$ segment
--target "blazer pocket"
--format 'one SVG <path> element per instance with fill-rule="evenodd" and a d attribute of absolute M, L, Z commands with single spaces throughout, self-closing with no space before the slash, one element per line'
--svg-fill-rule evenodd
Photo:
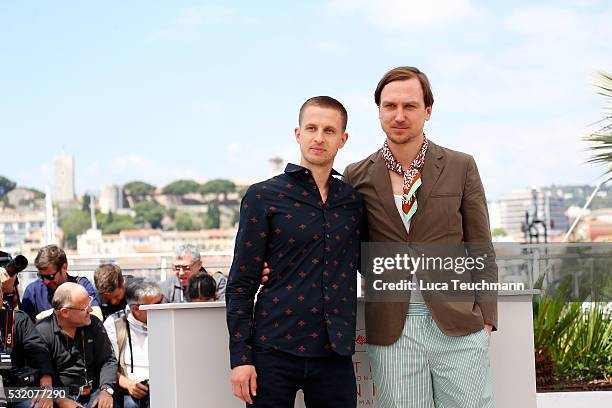
<path fill-rule="evenodd" d="M 433 193 L 429 196 L 432 197 L 461 197 L 463 193 L 459 192 L 431 192 Z"/>

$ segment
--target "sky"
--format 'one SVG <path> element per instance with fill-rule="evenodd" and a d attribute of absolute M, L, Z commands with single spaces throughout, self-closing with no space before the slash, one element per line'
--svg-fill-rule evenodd
<path fill-rule="evenodd" d="M 52 157 L 61 154 L 75 155 L 77 193 L 98 189 L 103 185 L 142 180 L 158 186 L 183 178 L 202 180 L 217 178 L 257 181 L 270 177 L 268 158 L 279 155 L 289 162 L 299 162 L 299 150 L 293 134 L 300 105 L 312 95 L 332 95 L 345 104 L 349 113 L 349 141 L 336 158 L 335 168 L 341 172 L 348 163 L 364 158 L 381 146 L 384 139 L 373 98 L 375 86 L 386 71 L 399 65 L 415 65 L 428 75 L 434 92 L 433 114 L 424 131 L 433 142 L 474 155 L 489 199 L 496 199 L 515 189 L 554 184 L 594 184 L 605 169 L 585 162 L 590 153 L 581 138 L 604 115 L 605 100 L 596 94 L 591 78 L 596 71 L 612 71 L 612 5 L 609 1 L 581 0 L 494 2 L 461 0 L 414 1 L 387 0 L 267 1 L 146 1 L 0 1 L 0 174 L 20 184 L 42 190 L 52 183 Z"/>

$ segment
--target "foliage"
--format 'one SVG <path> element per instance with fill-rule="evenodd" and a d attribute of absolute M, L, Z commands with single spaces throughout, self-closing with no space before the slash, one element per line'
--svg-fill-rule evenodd
<path fill-rule="evenodd" d="M 136 222 L 144 226 L 148 225 L 152 228 L 156 229 L 161 228 L 161 222 L 166 211 L 164 207 L 155 202 L 142 201 L 138 203 L 134 206 L 134 210 L 136 213 Z"/>
<path fill-rule="evenodd" d="M 86 194 L 83 195 L 82 200 L 82 208 L 81 206 L 82 211 L 84 211 L 89 212 L 90 210 L 91 199 L 92 199 L 91 195 L 86 193 Z"/>
<path fill-rule="evenodd" d="M 215 179 L 209 181 L 200 187 L 200 194 L 208 194 L 210 193 L 223 194 L 225 199 L 228 194 L 236 191 L 236 185 L 231 180 L 223 179 Z"/>
<path fill-rule="evenodd" d="M 176 219 L 176 229 L 179 231 L 190 231 L 199 230 L 198 225 L 194 221 L 191 215 L 187 213 L 182 212 L 177 214 Z"/>
<path fill-rule="evenodd" d="M 207 212 L 203 216 L 204 229 L 214 229 L 219 228 L 220 224 L 220 211 L 218 205 L 215 203 L 211 203 L 208 207 Z"/>
<path fill-rule="evenodd" d="M 180 196 L 190 193 L 194 193 L 199 191 L 201 187 L 200 184 L 192 180 L 178 180 L 166 185 L 163 189 L 164 194 Z"/>
<path fill-rule="evenodd" d="M 114 214 L 111 212 L 105 214 L 98 212 L 96 216 L 96 220 L 98 225 L 98 228 L 101 229 L 104 234 L 114 234 L 118 233 L 123 230 L 127 230 L 134 229 L 138 228 L 134 220 L 130 215 L 126 215 Z"/>
<path fill-rule="evenodd" d="M 605 174 L 609 175 L 612 174 L 612 74 L 604 72 L 599 72 L 595 78 L 594 84 L 597 88 L 597 93 L 605 97 L 607 104 L 604 108 L 605 112 L 604 118 L 600 121 L 601 125 L 600 129 L 584 137 L 584 139 L 592 143 L 591 148 L 595 154 L 591 157 L 588 162 L 605 164 L 607 167 Z"/>
<path fill-rule="evenodd" d="M 0 197 L 4 196 L 7 193 L 12 190 L 16 187 L 16 183 L 3 176 L 0 176 Z"/>
<path fill-rule="evenodd" d="M 534 342 L 537 364 L 545 364 L 547 359 L 552 359 L 555 379 L 570 380 L 593 380 L 605 378 L 612 376 L 612 320 L 609 312 L 601 303 L 590 303 L 590 308 L 584 309 L 582 302 L 567 302 L 571 291 L 571 277 L 567 277 L 555 290 L 544 290 L 540 296 L 536 298 L 533 305 L 534 317 Z M 538 377 L 538 383 L 544 385 L 549 381 Z"/>
<path fill-rule="evenodd" d="M 237 192 L 240 197 L 244 197 L 244 196 L 249 188 L 251 186 L 244 186 L 239 189 L 238 190 Z"/>
<path fill-rule="evenodd" d="M 578 380 L 594 380 L 612 376 L 612 316 L 604 303 L 592 303 L 589 308 L 582 310 L 573 323 L 566 332 L 562 342 L 556 350 L 557 366 L 557 371 L 560 377 Z"/>
<path fill-rule="evenodd" d="M 76 245 L 77 236 L 85 232 L 91 225 L 89 213 L 78 209 L 66 209 L 61 211 L 59 219 L 59 225 L 64 233 L 64 246 L 68 248 L 75 249 Z"/>
<path fill-rule="evenodd" d="M 495 228 L 493 228 L 491 232 L 491 235 L 495 237 L 504 237 L 508 235 L 507 231 L 503 228 L 499 227 Z"/>
<path fill-rule="evenodd" d="M 155 186 L 142 181 L 133 181 L 128 183 L 123 186 L 123 190 L 125 195 L 134 197 L 136 201 L 142 201 L 145 196 L 152 195 L 155 190 Z"/>

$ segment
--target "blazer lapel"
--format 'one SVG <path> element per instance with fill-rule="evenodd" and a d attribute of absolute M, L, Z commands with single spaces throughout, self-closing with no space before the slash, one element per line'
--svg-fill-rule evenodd
<path fill-rule="evenodd" d="M 374 164 L 372 174 L 372 181 L 379 199 L 391 222 L 390 227 L 397 233 L 404 238 L 404 242 L 408 240 L 408 234 L 402 220 L 398 210 L 396 206 L 391 186 L 388 170 L 381 153 L 379 152 L 374 160 L 373 158 Z"/>
<path fill-rule="evenodd" d="M 420 214 L 423 212 L 419 210 L 425 207 L 433 189 L 445 165 L 445 157 L 442 150 L 435 144 L 429 141 L 430 144 L 426 156 L 422 174 L 422 185 L 417 191 L 417 210 L 415 216 L 412 218 L 410 226 L 410 236 L 412 239 L 414 230 L 413 226 L 421 219 Z"/>

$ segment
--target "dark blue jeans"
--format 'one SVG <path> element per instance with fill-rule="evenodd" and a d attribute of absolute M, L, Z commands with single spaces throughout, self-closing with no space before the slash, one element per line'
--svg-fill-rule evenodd
<path fill-rule="evenodd" d="M 257 394 L 252 405 L 246 404 L 250 408 L 293 408 L 297 391 L 302 388 L 307 408 L 356 408 L 356 384 L 353 364 L 351 356 L 342 356 L 335 354 L 328 357 L 300 357 L 273 349 L 259 351 L 253 350 L 253 358 L 257 374 Z"/>

